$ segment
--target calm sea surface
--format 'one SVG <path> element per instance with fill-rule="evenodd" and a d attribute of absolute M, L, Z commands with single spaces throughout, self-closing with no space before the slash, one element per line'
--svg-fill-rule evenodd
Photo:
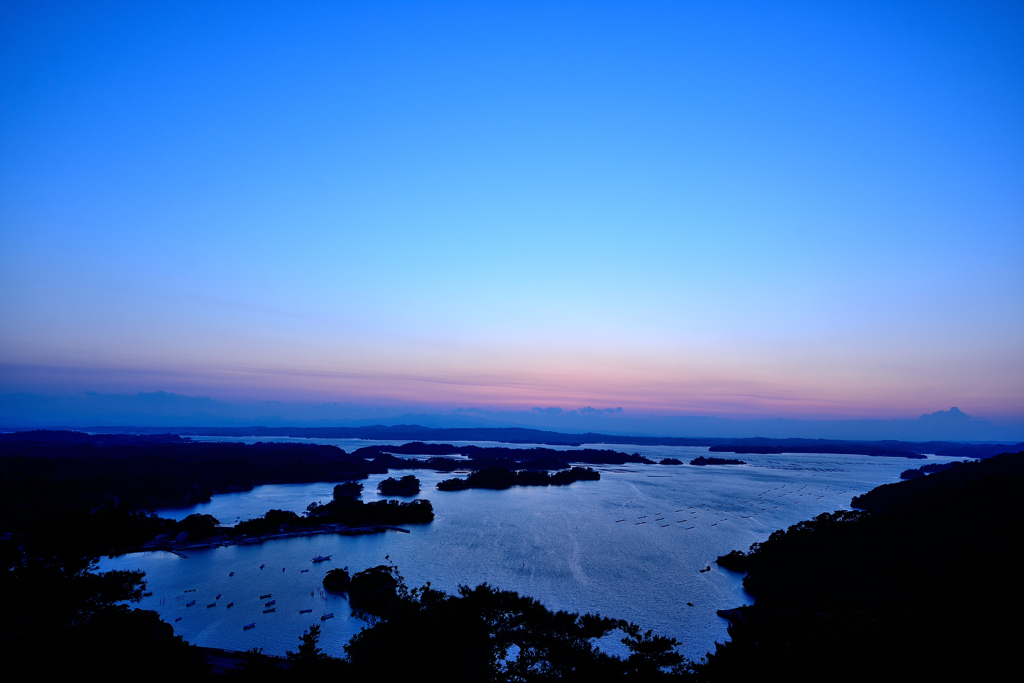
<path fill-rule="evenodd" d="M 331 655 L 344 656 L 343 645 L 366 624 L 351 615 L 346 599 L 324 592 L 320 583 L 330 568 L 346 566 L 352 572 L 393 561 L 410 587 L 426 584 L 451 592 L 461 585 L 487 584 L 540 599 L 548 608 L 623 618 L 680 641 L 683 653 L 697 659 L 727 638 L 726 623 L 715 611 L 750 602 L 738 575 L 715 566 L 715 557 L 765 539 L 774 531 L 824 512 L 849 508 L 851 498 L 878 485 L 898 480 L 899 472 L 924 463 L 908 459 L 824 454 L 740 455 L 747 466 L 599 466 L 601 482 L 578 482 L 566 487 L 517 487 L 503 491 L 437 492 L 435 483 L 455 475 L 417 469 L 423 496 L 433 503 L 436 519 L 428 525 L 409 525 L 410 534 L 396 532 L 354 537 L 325 535 L 185 552 L 186 558 L 167 552 L 136 553 L 100 561 L 100 570 L 143 569 L 151 595 L 138 606 L 155 610 L 186 640 L 197 645 L 280 654 L 297 648 L 299 635 L 313 623 L 322 625 L 321 647 Z M 273 508 L 303 512 L 312 501 L 328 502 L 334 483 L 264 486 L 248 492 L 215 496 L 210 503 L 158 513 L 179 520 L 192 513 L 212 514 L 225 525 L 258 516 Z M 653 459 L 675 457 L 685 462 L 707 452 L 706 448 L 613 445 L 614 450 L 638 452 Z M 364 480 L 363 501 L 377 500 L 376 485 L 390 473 Z M 374 441 L 317 439 L 351 451 Z M 313 564 L 312 557 L 330 554 L 331 561 Z M 953 460 L 931 456 L 928 463 Z M 264 613 L 269 599 L 275 611 Z M 508 445 L 476 442 L 480 446 Z"/>

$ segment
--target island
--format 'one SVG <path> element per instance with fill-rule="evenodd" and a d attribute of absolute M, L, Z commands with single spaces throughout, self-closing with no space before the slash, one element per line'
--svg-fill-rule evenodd
<path fill-rule="evenodd" d="M 501 490 L 516 486 L 563 486 L 579 481 L 596 481 L 600 479 L 600 474 L 591 468 L 574 467 L 568 470 L 556 472 L 552 474 L 541 471 L 514 471 L 501 467 L 495 467 L 470 473 L 466 479 L 455 478 L 441 481 L 437 485 L 437 489 L 443 491 L 456 491 L 474 488 Z"/>
<path fill-rule="evenodd" d="M 400 496 L 404 497 L 413 496 L 420 492 L 420 483 L 419 479 L 412 475 L 407 475 L 398 479 L 391 477 L 382 480 L 378 485 L 377 490 L 381 495 L 392 496 Z"/>
<path fill-rule="evenodd" d="M 747 464 L 745 461 L 737 459 L 732 459 L 700 456 L 700 457 L 691 460 L 690 465 L 700 466 L 713 465 L 743 465 Z"/>
<path fill-rule="evenodd" d="M 326 589 L 332 592 L 344 594 L 348 592 L 351 582 L 351 578 L 346 568 L 335 568 L 328 571 L 323 580 L 322 583 Z"/>

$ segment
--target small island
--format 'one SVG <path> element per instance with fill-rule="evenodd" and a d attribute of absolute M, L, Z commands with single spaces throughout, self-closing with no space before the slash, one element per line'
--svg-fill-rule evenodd
<path fill-rule="evenodd" d="M 322 582 L 323 586 L 329 591 L 344 594 L 348 592 L 351 582 L 351 578 L 346 568 L 335 568 L 327 572 Z"/>
<path fill-rule="evenodd" d="M 674 458 L 665 458 L 661 460 L 659 464 L 664 465 L 680 465 L 685 464 L 681 460 Z"/>
<path fill-rule="evenodd" d="M 381 495 L 390 496 L 414 496 L 420 492 L 420 483 L 419 479 L 412 475 L 407 475 L 398 479 L 391 477 L 386 478 L 379 483 L 377 489 Z"/>
<path fill-rule="evenodd" d="M 745 461 L 737 459 L 732 459 L 713 457 L 707 457 L 701 456 L 690 461 L 691 465 L 699 466 L 712 465 L 743 465 L 747 464 Z"/>

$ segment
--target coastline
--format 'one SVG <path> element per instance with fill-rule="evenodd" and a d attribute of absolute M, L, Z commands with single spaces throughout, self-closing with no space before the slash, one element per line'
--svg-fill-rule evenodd
<path fill-rule="evenodd" d="M 316 527 L 298 530 L 287 531 L 235 538 L 220 536 L 205 539 L 201 542 L 189 541 L 169 542 L 165 540 L 148 542 L 137 547 L 109 556 L 114 557 L 140 552 L 166 551 L 187 558 L 183 551 L 212 549 L 240 545 L 257 545 L 268 541 L 333 534 L 348 536 L 370 535 L 394 531 L 405 533 L 410 533 L 409 529 L 388 525 L 377 525 L 354 527 L 337 524 L 324 524 Z"/>

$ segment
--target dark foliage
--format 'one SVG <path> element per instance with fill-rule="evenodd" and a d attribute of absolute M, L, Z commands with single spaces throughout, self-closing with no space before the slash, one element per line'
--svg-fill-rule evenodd
<path fill-rule="evenodd" d="M 437 489 L 444 491 L 455 491 L 473 488 L 501 490 L 516 486 L 559 486 L 566 485 L 579 481 L 595 481 L 600 479 L 600 474 L 591 468 L 574 467 L 570 469 L 549 474 L 543 471 L 535 471 L 523 470 L 514 472 L 502 467 L 495 467 L 470 473 L 466 479 L 451 479 L 438 482 Z"/>
<path fill-rule="evenodd" d="M 337 593 L 347 593 L 351 582 L 351 578 L 348 571 L 343 568 L 337 568 L 329 570 L 324 578 L 322 583 L 327 590 Z"/>
<path fill-rule="evenodd" d="M 956 463 L 932 463 L 918 468 L 910 469 L 903 471 L 900 475 L 900 479 L 905 480 L 913 479 L 937 472 L 943 471 L 952 467 Z"/>
<path fill-rule="evenodd" d="M 36 516 L 44 508 L 71 512 L 92 509 L 113 503 L 136 511 L 208 501 L 213 493 L 247 490 L 260 484 L 351 480 L 386 471 L 333 446 L 290 444 L 193 443 L 179 440 L 154 442 L 149 438 L 89 436 L 71 432 L 45 432 L 18 439 L 21 435 L 5 435 L 0 442 L 0 519 L 23 519 Z M 45 435 L 54 435 L 53 441 L 44 440 Z"/>
<path fill-rule="evenodd" d="M 160 681 L 204 678 L 209 670 L 199 653 L 173 634 L 173 629 L 153 612 L 132 609 L 121 603 L 137 601 L 142 597 L 145 586 L 141 572 L 114 571 L 101 574 L 95 572 L 95 558 L 77 555 L 73 549 L 58 547 L 49 540 L 41 544 L 31 537 L 12 537 L 0 541 L 0 648 L 6 675 L 12 680 L 26 680 L 43 672 L 54 679 L 94 671 L 119 681 L 139 677 Z"/>
<path fill-rule="evenodd" d="M 420 493 L 420 483 L 419 479 L 412 475 L 407 475 L 398 479 L 391 477 L 382 480 L 378 485 L 378 491 L 381 495 L 396 496 L 412 496 Z"/>
<path fill-rule="evenodd" d="M 728 459 L 724 458 L 699 456 L 699 457 L 691 460 L 690 464 L 695 466 L 718 465 L 746 465 L 745 461 L 737 459 Z"/>
<path fill-rule="evenodd" d="M 757 599 L 754 605 L 729 611 L 731 640 L 711 655 L 702 674 L 709 680 L 779 679 L 800 680 L 1000 680 L 1023 673 L 1014 653 L 1024 631 L 1016 618 L 1024 604 L 1018 585 L 1024 546 L 1024 529 L 1017 503 L 1024 480 L 1024 453 L 963 464 L 929 476 L 881 487 L 857 499 L 857 504 L 872 511 L 826 514 L 775 533 L 765 543 L 755 544 L 747 555 L 732 553 L 719 559 L 721 565 L 749 571 L 743 585 Z"/>
<path fill-rule="evenodd" d="M 432 680 L 487 681 L 564 681 L 649 680 L 679 676 L 688 669 L 689 663 L 675 651 L 676 641 L 641 632 L 638 626 L 598 616 L 549 611 L 536 600 L 482 585 L 475 588 L 461 587 L 455 597 L 428 587 L 408 591 L 393 567 L 381 566 L 368 571 L 383 598 L 375 604 L 376 621 L 354 637 L 346 648 L 353 676 L 383 676 L 394 681 L 409 678 Z M 606 655 L 595 648 L 591 641 L 617 629 L 621 629 L 631 654 L 626 660 Z M 395 657 L 397 647 L 402 656 Z"/>

